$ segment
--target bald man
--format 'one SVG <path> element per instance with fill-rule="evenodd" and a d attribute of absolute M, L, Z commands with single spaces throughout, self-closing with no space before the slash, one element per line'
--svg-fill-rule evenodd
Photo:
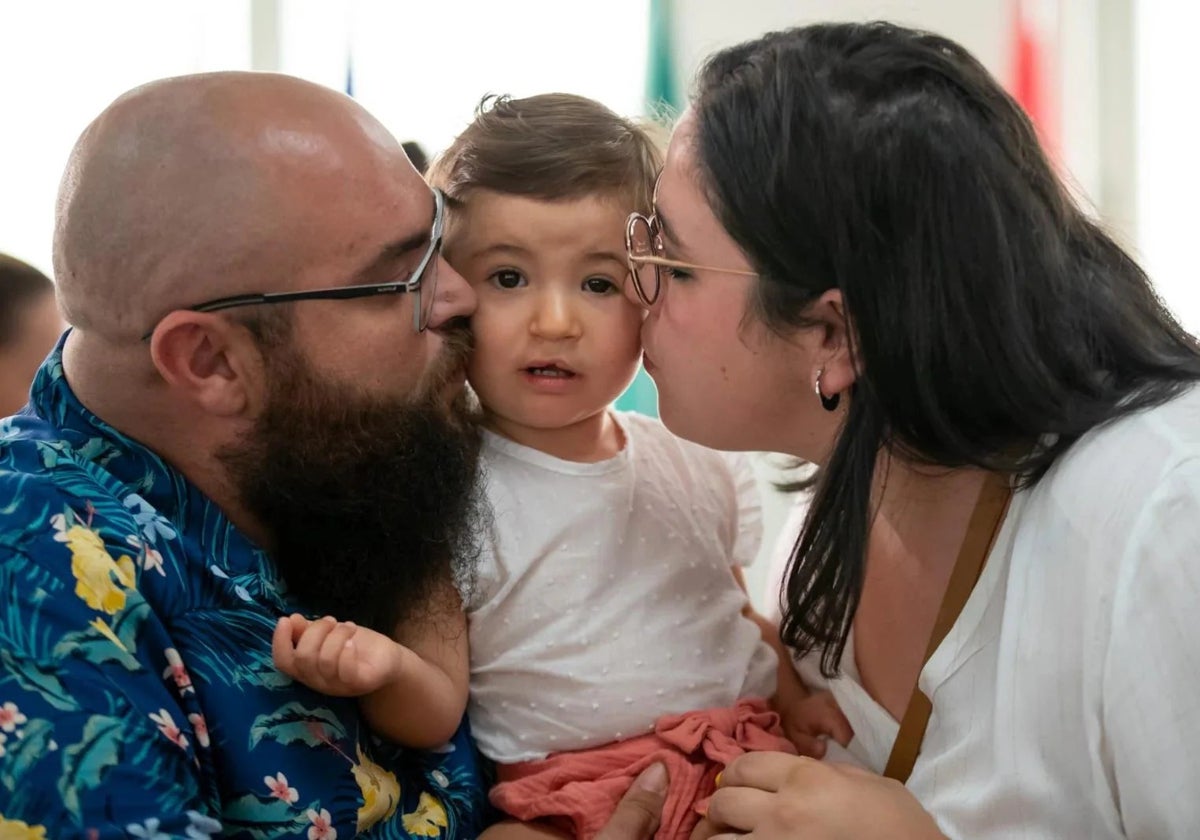
<path fill-rule="evenodd" d="M 272 665 L 271 634 L 283 615 L 329 613 L 393 633 L 416 651 L 444 641 L 437 629 L 459 603 L 453 580 L 468 575 L 479 526 L 476 434 L 462 388 L 473 292 L 440 257 L 441 200 L 414 171 L 400 145 L 352 99 L 279 74 L 212 74 L 159 81 L 121 96 L 86 129 L 70 156 L 57 204 L 53 265 L 69 331 L 37 375 L 29 412 L 0 423 L 0 835 L 39 837 L 338 837 L 475 836 L 484 824 L 485 792 L 465 723 L 448 744 L 423 753 L 384 743 L 366 731 L 354 699 L 322 696 L 284 677 Z M 606 836 L 649 837 L 665 779 L 652 772 L 629 795 Z M 328 636 L 306 634 L 295 653 L 320 662 Z"/>

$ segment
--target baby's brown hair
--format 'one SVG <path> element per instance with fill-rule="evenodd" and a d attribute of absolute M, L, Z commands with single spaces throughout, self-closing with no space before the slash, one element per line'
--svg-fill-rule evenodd
<path fill-rule="evenodd" d="M 436 160 L 429 171 L 429 182 L 444 191 L 451 205 L 462 203 L 475 188 L 549 201 L 573 199 L 596 194 L 611 194 L 629 202 L 629 209 L 646 214 L 652 213 L 652 192 L 663 157 L 651 126 L 622 117 L 598 102 L 581 96 L 563 93 L 550 93 L 515 99 L 507 96 L 484 97 L 473 121 Z"/>

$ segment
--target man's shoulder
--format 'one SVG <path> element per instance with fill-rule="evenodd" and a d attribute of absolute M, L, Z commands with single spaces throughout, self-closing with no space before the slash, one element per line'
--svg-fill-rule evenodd
<path fill-rule="evenodd" d="M 89 437 L 61 430 L 40 418 L 28 414 L 0 419 L 0 475 L 5 481 L 34 482 L 53 484 L 89 471 L 91 465 L 102 465 L 119 453 L 112 442 L 100 437 Z"/>
<path fill-rule="evenodd" d="M 6 419 L 0 431 L 0 555 L 23 554 L 35 556 L 44 540 L 63 542 L 65 532 L 75 525 L 84 524 L 96 533 L 112 531 L 114 535 L 132 533 L 133 519 L 125 504 L 119 484 L 107 477 L 102 466 L 106 443 L 98 439 L 75 444 L 36 418 L 19 417 Z"/>

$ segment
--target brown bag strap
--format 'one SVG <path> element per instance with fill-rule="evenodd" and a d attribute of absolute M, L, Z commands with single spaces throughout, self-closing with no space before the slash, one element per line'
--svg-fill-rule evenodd
<path fill-rule="evenodd" d="M 1006 478 L 997 474 L 991 474 L 981 490 L 945 592 L 922 664 L 922 670 L 952 628 L 975 586 L 997 535 L 1012 494 Z M 886 777 L 906 783 L 918 756 L 932 710 L 932 703 L 915 685 L 884 773 Z"/>

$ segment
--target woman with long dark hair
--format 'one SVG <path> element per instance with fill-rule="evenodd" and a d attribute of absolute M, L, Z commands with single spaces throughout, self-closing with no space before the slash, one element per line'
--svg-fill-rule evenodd
<path fill-rule="evenodd" d="M 708 831 L 764 837 L 1183 837 L 1200 829 L 1200 603 L 1200 348 L 1161 304 L 1139 266 L 1067 196 L 1019 107 L 965 49 L 944 38 L 887 24 L 816 25 L 768 35 L 714 55 L 701 72 L 694 101 L 677 128 L 659 184 L 654 218 L 630 217 L 628 241 L 635 297 L 650 309 L 643 331 L 647 367 L 658 383 L 662 418 L 674 432 L 713 448 L 786 452 L 817 465 L 810 513 L 796 541 L 784 586 L 782 633 L 809 681 L 832 692 L 855 731 L 848 753 L 870 772 L 783 755 L 750 755 L 729 766 L 710 808 Z"/>

